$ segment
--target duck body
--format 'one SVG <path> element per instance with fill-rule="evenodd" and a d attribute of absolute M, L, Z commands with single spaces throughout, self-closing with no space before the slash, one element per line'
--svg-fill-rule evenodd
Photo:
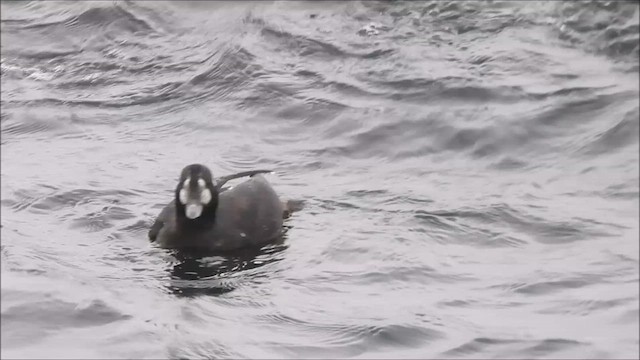
<path fill-rule="evenodd" d="M 173 200 L 162 210 L 149 232 L 149 239 L 164 248 L 181 249 L 192 249 L 210 251 L 227 251 L 250 247 L 261 247 L 279 239 L 282 235 L 283 215 L 285 207 L 272 187 L 263 175 L 255 174 L 240 184 L 227 190 L 221 190 L 221 183 L 215 185 L 207 168 L 200 165 L 191 165 L 194 169 L 188 167 L 184 169 Z M 233 177 L 229 176 L 224 182 Z"/>

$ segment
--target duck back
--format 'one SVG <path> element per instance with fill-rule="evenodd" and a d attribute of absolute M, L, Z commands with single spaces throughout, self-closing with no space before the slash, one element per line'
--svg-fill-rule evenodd
<path fill-rule="evenodd" d="M 216 221 L 214 225 L 217 247 L 232 247 L 236 244 L 243 244 L 240 246 L 261 246 L 274 240 L 281 235 L 283 220 L 283 205 L 276 193 L 265 178 L 261 175 L 256 175 L 232 188 L 220 193 L 218 208 L 216 212 Z"/>

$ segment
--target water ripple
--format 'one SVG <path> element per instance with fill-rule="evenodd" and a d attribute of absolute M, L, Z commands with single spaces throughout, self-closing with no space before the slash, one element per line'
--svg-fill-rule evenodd
<path fill-rule="evenodd" d="M 2 146 L 2 357 L 25 357 L 212 358 L 344 357 L 429 358 L 624 358 L 638 354 L 638 155 L 638 4 L 630 2 L 459 2 L 261 2 L 1 2 L 2 57 L 0 62 Z M 217 176 L 260 167 L 276 171 L 269 180 L 284 200 L 305 205 L 286 220 L 284 241 L 256 251 L 204 254 L 162 249 L 148 242 L 146 231 L 159 210 L 170 199 L 180 168 L 194 162 L 206 163 Z"/>

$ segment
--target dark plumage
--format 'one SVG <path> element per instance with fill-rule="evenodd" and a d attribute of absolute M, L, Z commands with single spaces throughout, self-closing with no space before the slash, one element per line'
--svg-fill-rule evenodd
<path fill-rule="evenodd" d="M 260 173 L 270 172 L 263 170 L 255 170 L 222 177 L 218 182 L 214 183 L 212 174 L 206 166 L 194 164 L 183 169 L 172 201 L 163 209 L 149 231 L 149 239 L 165 248 L 210 250 L 215 251 L 233 250 L 246 247 L 259 247 L 279 239 L 282 233 L 283 214 L 288 211 L 266 179 Z M 222 185 L 230 180 L 250 175 L 249 179 L 228 190 L 222 190 Z"/>

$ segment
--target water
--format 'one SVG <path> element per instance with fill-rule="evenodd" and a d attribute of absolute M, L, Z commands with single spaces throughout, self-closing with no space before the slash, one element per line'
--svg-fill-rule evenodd
<path fill-rule="evenodd" d="M 266 2 L 1 2 L 2 55 L 2 230 L 2 358 L 635 358 L 639 351 L 639 207 L 638 4 L 631 2 Z M 269 179 L 282 198 L 304 200 L 305 208 L 286 221 L 286 241 L 254 253 L 187 259 L 149 244 L 145 231 L 171 195 L 183 165 L 204 162 L 218 176 L 261 167 L 277 170 Z"/>

